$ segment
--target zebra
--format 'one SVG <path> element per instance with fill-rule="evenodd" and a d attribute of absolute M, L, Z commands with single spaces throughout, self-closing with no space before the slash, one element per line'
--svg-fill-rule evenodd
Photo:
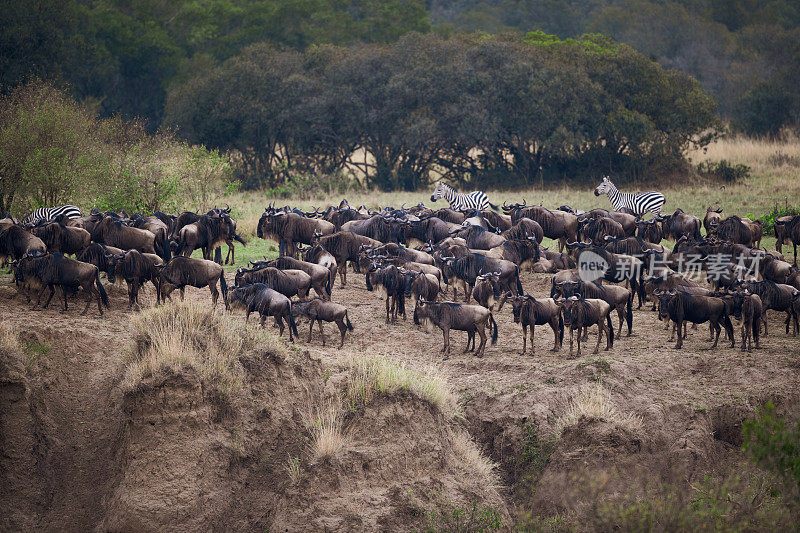
<path fill-rule="evenodd" d="M 431 201 L 435 203 L 438 198 L 445 198 L 450 204 L 451 209 L 459 211 L 474 210 L 483 210 L 489 208 L 497 211 L 499 207 L 490 203 L 485 192 L 481 191 L 475 191 L 468 193 L 458 193 L 451 187 L 439 181 L 431 197 Z"/>
<path fill-rule="evenodd" d="M 80 209 L 75 206 L 69 205 L 60 206 L 51 208 L 40 208 L 35 210 L 24 218 L 23 217 L 22 223 L 23 225 L 30 224 L 37 224 L 41 221 L 51 221 L 56 219 L 59 217 L 66 219 L 78 218 L 82 216 Z"/>
<path fill-rule="evenodd" d="M 603 181 L 594 191 L 595 196 L 607 194 L 615 210 L 628 209 L 637 217 L 642 217 L 646 212 L 651 212 L 654 218 L 660 217 L 661 208 L 665 202 L 665 196 L 661 193 L 652 191 L 641 193 L 621 193 L 608 177 L 603 177 Z"/>

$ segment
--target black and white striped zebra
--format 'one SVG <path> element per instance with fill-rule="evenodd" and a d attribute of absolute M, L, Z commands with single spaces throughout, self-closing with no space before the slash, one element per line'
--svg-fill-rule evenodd
<path fill-rule="evenodd" d="M 59 217 L 66 219 L 78 218 L 82 216 L 80 209 L 75 206 L 69 205 L 65 205 L 56 207 L 36 209 L 22 220 L 22 224 L 37 224 L 41 221 L 52 221 Z"/>
<path fill-rule="evenodd" d="M 603 177 L 603 181 L 594 191 L 595 196 L 606 194 L 613 205 L 614 209 L 618 211 L 623 208 L 629 209 L 635 215 L 639 217 L 643 216 L 646 212 L 651 212 L 654 218 L 660 216 L 661 208 L 665 202 L 665 196 L 661 193 L 652 191 L 641 193 L 622 193 L 617 188 L 607 177 Z"/>
<path fill-rule="evenodd" d="M 451 209 L 459 211 L 474 210 L 482 210 L 490 208 L 494 210 L 498 209 L 496 205 L 490 203 L 486 194 L 482 191 L 475 191 L 468 193 L 458 193 L 451 187 L 439 181 L 431 197 L 431 201 L 435 203 L 438 198 L 445 198 L 450 204 Z"/>

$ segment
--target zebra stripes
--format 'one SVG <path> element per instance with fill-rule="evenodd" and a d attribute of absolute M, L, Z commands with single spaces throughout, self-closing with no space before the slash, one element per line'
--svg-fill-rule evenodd
<path fill-rule="evenodd" d="M 36 209 L 22 220 L 22 224 L 36 224 L 43 220 L 46 221 L 51 221 L 60 216 L 67 219 L 78 218 L 82 216 L 81 211 L 77 207 L 70 205 L 64 205 L 56 207 Z"/>
<path fill-rule="evenodd" d="M 481 191 L 475 191 L 468 193 L 458 193 L 451 187 L 439 181 L 431 197 L 431 201 L 435 202 L 438 198 L 444 198 L 449 202 L 452 209 L 459 211 L 471 210 L 475 209 L 480 210 L 491 208 L 496 210 L 498 207 L 490 203 L 486 194 Z"/>
<path fill-rule="evenodd" d="M 594 191 L 595 196 L 607 194 L 615 210 L 618 211 L 623 208 L 631 210 L 636 217 L 640 217 L 650 211 L 654 217 L 660 216 L 661 208 L 665 202 L 665 196 L 661 193 L 652 191 L 641 193 L 622 193 L 616 187 L 607 177 L 603 177 L 603 181 Z"/>

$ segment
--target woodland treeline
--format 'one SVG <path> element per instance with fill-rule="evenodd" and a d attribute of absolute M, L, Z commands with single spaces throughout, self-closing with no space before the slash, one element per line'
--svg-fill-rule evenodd
<path fill-rule="evenodd" d="M 459 185 L 506 186 L 592 178 L 601 172 L 631 179 L 667 172 L 686 164 L 680 152 L 691 143 L 705 144 L 722 125 L 751 134 L 774 135 L 800 124 L 800 5 L 793 0 L 501 0 L 494 2 L 451 0 L 0 0 L 0 94 L 8 96 L 26 83 L 44 83 L 66 97 L 71 96 L 92 120 L 131 120 L 149 134 L 167 130 L 172 140 L 203 144 L 228 156 L 235 175 L 247 186 L 278 187 L 321 174 L 342 179 L 354 164 L 366 175 L 366 185 L 387 189 L 418 188 L 438 172 Z M 364 162 L 347 158 L 355 150 L 367 150 L 373 157 Z"/>
<path fill-rule="evenodd" d="M 637 176 L 647 169 L 680 164 L 688 144 L 709 142 L 708 130 L 716 125 L 715 103 L 689 75 L 666 69 L 627 46 L 596 35 L 566 42 L 542 33 L 531 33 L 524 38 L 472 36 L 446 39 L 433 35 L 409 34 L 395 43 L 313 47 L 302 51 L 278 51 L 265 44 L 254 45 L 215 68 L 186 81 L 170 93 L 165 118 L 192 141 L 235 154 L 244 175 L 260 180 L 258 185 L 274 187 L 293 173 L 333 174 L 355 164 L 367 175 L 368 185 L 385 190 L 412 190 L 425 185 L 432 170 L 460 185 L 507 186 L 592 176 L 604 172 Z M 375 161 L 354 161 L 350 154 L 364 147 Z"/>

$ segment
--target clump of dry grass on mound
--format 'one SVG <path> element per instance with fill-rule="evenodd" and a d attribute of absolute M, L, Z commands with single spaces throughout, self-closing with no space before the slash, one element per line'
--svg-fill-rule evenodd
<path fill-rule="evenodd" d="M 11 354 L 18 354 L 22 352 L 22 349 L 17 332 L 13 326 L 8 324 L 0 324 L 0 351 L 1 351 Z"/>
<path fill-rule="evenodd" d="M 622 413 L 615 404 L 608 389 L 599 383 L 582 387 L 571 395 L 566 411 L 557 419 L 554 429 L 555 435 L 560 437 L 564 429 L 577 423 L 582 419 L 597 420 L 607 422 L 634 433 L 640 433 L 643 429 L 643 422 L 642 418 L 631 413 Z"/>
<path fill-rule="evenodd" d="M 391 360 L 384 357 L 375 357 L 359 356 L 352 359 L 350 376 L 347 384 L 346 401 L 351 409 L 368 404 L 376 394 L 390 394 L 400 391 L 407 391 L 436 407 L 444 414 L 450 416 L 458 414 L 458 408 L 456 398 L 443 374 L 436 367 L 431 366 L 417 370 L 409 368 L 404 363 Z"/>
<path fill-rule="evenodd" d="M 131 320 L 136 330 L 135 345 L 128 358 L 122 384 L 124 391 L 133 390 L 145 378 L 168 372 L 178 372 L 185 368 L 193 368 L 204 381 L 211 384 L 223 397 L 240 389 L 243 381 L 243 369 L 239 361 L 240 357 L 256 349 L 274 352 L 285 353 L 285 348 L 273 335 L 254 326 L 248 326 L 226 315 L 216 314 L 207 306 L 189 302 L 175 302 L 145 310 Z"/>
<path fill-rule="evenodd" d="M 312 433 L 311 454 L 315 460 L 333 456 L 345 446 L 346 438 L 342 429 L 342 416 L 340 401 L 330 398 L 314 408 L 306 418 L 306 426 Z"/>
<path fill-rule="evenodd" d="M 469 434 L 465 431 L 458 431 L 453 435 L 452 444 L 453 450 L 460 461 L 460 466 L 475 479 L 480 479 L 485 481 L 484 486 L 491 490 L 496 490 L 500 488 L 501 484 L 498 472 L 498 467 L 492 460 L 482 453 L 480 449 Z"/>

